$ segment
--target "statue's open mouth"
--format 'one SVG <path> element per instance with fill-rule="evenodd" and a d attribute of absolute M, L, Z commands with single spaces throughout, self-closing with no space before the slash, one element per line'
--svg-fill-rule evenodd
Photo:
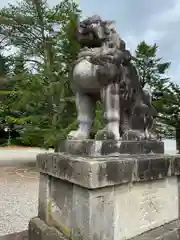
<path fill-rule="evenodd" d="M 93 48 L 94 47 L 101 47 L 102 45 L 103 40 L 97 29 L 97 31 L 94 29 L 90 27 L 85 26 L 81 26 L 81 24 L 78 28 L 77 33 L 77 39 L 82 46 L 85 46 Z"/>

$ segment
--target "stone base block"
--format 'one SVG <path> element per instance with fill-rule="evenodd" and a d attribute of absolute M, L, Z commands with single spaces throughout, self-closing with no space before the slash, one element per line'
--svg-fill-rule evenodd
<path fill-rule="evenodd" d="M 180 224 L 179 220 L 177 220 L 169 223 L 157 228 L 145 233 L 131 239 L 132 240 L 179 240 L 180 238 Z"/>
<path fill-rule="evenodd" d="M 67 240 L 67 238 L 59 231 L 56 228 L 48 226 L 45 222 L 41 220 L 37 217 L 30 220 L 28 230 L 28 240 Z"/>
<path fill-rule="evenodd" d="M 74 140 L 66 140 L 61 142 L 57 147 L 55 151 L 58 152 L 65 152 L 65 153 L 88 156 L 96 156 L 112 154 L 140 154 L 157 153 L 161 154 L 164 153 L 164 143 L 160 141 L 156 140 L 138 141 L 124 141 L 104 140 L 105 141 L 92 140 L 87 140 L 82 141 Z"/>
<path fill-rule="evenodd" d="M 38 217 L 49 226 L 55 228 L 65 236 L 70 239 L 75 240 L 113 240 L 144 239 L 170 239 L 166 237 L 167 233 L 177 237 L 177 227 L 158 234 L 156 228 L 167 226 L 173 222 L 178 222 L 179 216 L 179 186 L 180 160 L 180 156 L 146 155 L 125 155 L 106 157 L 83 157 L 59 153 L 37 155 L 37 166 L 40 172 L 39 203 L 39 212 Z M 152 231 L 156 233 L 156 235 L 152 235 Z"/>
<path fill-rule="evenodd" d="M 29 226 L 29 240 L 69 240 L 63 234 L 56 229 L 47 225 L 44 221 L 43 221 L 38 218 L 35 218 L 30 221 Z M 158 228 L 152 230 L 144 234 L 138 236 L 134 238 L 131 238 L 131 240 L 179 240 L 180 238 L 180 233 L 179 229 L 180 225 L 179 221 L 174 221 L 172 222 L 164 225 Z M 80 238 L 79 240 L 84 240 Z M 98 239 L 93 239 L 96 240 Z"/>

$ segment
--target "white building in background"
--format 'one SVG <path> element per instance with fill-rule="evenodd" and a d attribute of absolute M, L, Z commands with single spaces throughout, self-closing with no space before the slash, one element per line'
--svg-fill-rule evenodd
<path fill-rule="evenodd" d="M 176 154 L 177 152 L 176 144 L 176 140 L 174 139 L 163 139 L 164 144 L 165 154 Z"/>
<path fill-rule="evenodd" d="M 176 142 L 175 138 L 176 140 L 175 128 L 171 126 L 165 124 L 158 121 L 156 124 L 156 129 L 157 129 L 161 132 L 160 136 L 163 142 L 164 142 L 164 147 L 166 155 L 167 154 L 177 154 L 177 147 Z"/>

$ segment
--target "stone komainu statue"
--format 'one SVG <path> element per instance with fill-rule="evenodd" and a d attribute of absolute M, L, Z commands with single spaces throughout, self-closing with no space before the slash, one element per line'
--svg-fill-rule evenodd
<path fill-rule="evenodd" d="M 76 39 L 81 44 L 81 48 L 73 68 L 71 81 L 71 85 L 76 97 L 76 105 L 78 117 L 78 129 L 69 133 L 68 137 L 72 139 L 89 139 L 95 115 L 96 103 L 100 99 L 104 106 L 104 116 L 107 123 L 105 128 L 97 133 L 96 138 L 101 139 L 102 137 L 116 140 L 123 139 L 140 139 L 152 137 L 151 133 L 154 123 L 156 112 L 151 102 L 151 96 L 147 84 L 143 90 L 140 84 L 138 73 L 131 61 L 131 56 L 130 52 L 126 50 L 125 42 L 120 38 L 115 30 L 110 27 L 110 22 L 106 21 L 102 21 L 100 17 L 95 15 L 81 22 L 80 23 L 77 28 Z"/>

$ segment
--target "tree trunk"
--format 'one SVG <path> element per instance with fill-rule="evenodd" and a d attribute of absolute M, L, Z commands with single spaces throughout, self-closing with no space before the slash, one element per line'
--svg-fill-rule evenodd
<path fill-rule="evenodd" d="M 177 126 L 176 129 L 176 148 L 178 153 L 180 153 L 180 126 Z"/>

